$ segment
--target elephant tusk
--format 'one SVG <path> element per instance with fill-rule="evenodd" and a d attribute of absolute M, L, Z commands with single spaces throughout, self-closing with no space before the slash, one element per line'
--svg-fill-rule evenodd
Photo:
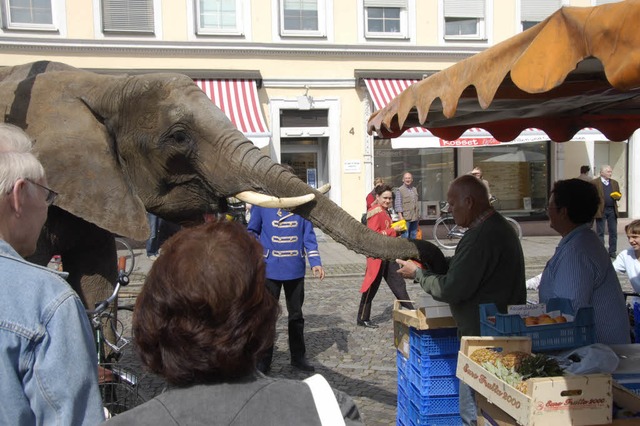
<path fill-rule="evenodd" d="M 291 208 L 299 206 L 309 202 L 315 198 L 315 194 L 308 194 L 296 197 L 291 197 L 281 198 L 270 196 L 252 191 L 243 191 L 243 192 L 236 194 L 235 197 L 246 203 L 268 208 Z"/>
<path fill-rule="evenodd" d="M 331 184 L 326 184 L 317 189 L 320 193 L 325 194 L 331 189 Z"/>

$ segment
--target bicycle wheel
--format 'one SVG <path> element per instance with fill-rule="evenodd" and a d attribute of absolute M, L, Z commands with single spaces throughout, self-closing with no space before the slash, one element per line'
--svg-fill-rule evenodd
<path fill-rule="evenodd" d="M 116 237 L 115 241 L 118 259 L 124 257 L 126 262 L 124 271 L 128 277 L 133 270 L 135 265 L 135 254 L 132 248 L 128 242 L 124 239 L 120 237 Z"/>
<path fill-rule="evenodd" d="M 99 370 L 99 387 L 102 399 L 106 417 L 109 418 L 115 416 L 133 408 L 149 400 L 140 390 L 138 384 L 138 379 L 133 373 L 125 371 L 116 364 L 101 364 Z"/>
<path fill-rule="evenodd" d="M 448 249 L 454 249 L 464 234 L 464 229 L 457 226 L 452 216 L 442 216 L 436 220 L 433 229 L 433 236 L 435 241 L 441 248 Z"/>
<path fill-rule="evenodd" d="M 510 217 L 505 216 L 505 218 L 512 226 L 518 237 L 518 239 L 522 239 L 522 229 L 518 222 L 514 219 Z"/>

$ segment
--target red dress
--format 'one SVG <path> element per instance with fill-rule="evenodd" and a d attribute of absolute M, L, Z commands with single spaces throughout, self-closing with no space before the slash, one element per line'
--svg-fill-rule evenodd
<path fill-rule="evenodd" d="M 367 226 L 371 229 L 379 233 L 392 237 L 397 237 L 398 234 L 391 226 L 392 221 L 388 211 L 375 203 L 367 212 Z M 378 274 L 383 262 L 381 259 L 368 257 L 367 260 L 365 276 L 360 290 L 361 294 L 367 291 Z"/>

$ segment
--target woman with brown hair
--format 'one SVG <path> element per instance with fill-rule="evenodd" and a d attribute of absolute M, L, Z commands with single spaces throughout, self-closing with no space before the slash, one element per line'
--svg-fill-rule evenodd
<path fill-rule="evenodd" d="M 332 396 L 331 407 L 320 409 L 309 384 L 300 381 L 270 378 L 256 370 L 256 362 L 273 343 L 275 332 L 275 323 L 280 310 L 277 300 L 266 290 L 263 251 L 258 241 L 238 223 L 214 221 L 201 226 L 182 230 L 165 243 L 162 253 L 154 263 L 136 302 L 133 321 L 133 329 L 138 355 L 147 369 L 167 380 L 172 389 L 137 407 L 110 420 L 108 424 L 148 425 L 205 424 L 209 425 L 286 424 L 326 425 L 324 412 L 332 408 L 343 424 L 361 424 L 359 413 L 350 396 L 326 386 Z"/>

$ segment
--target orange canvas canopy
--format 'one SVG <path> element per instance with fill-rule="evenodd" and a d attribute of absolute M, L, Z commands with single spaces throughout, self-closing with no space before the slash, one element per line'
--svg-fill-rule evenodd
<path fill-rule="evenodd" d="M 626 140 L 640 125 L 640 32 L 636 29 L 640 18 L 640 0 L 627 0 L 623 2 L 591 7 L 564 7 L 536 26 L 410 86 L 383 108 L 370 115 L 368 131 L 389 138 L 397 137 L 411 127 L 424 127 L 440 138 L 454 140 L 469 128 L 484 128 L 500 141 L 512 141 L 524 130 L 530 128 L 542 129 L 553 141 L 566 141 L 583 128 L 596 128 L 611 140 Z"/>

